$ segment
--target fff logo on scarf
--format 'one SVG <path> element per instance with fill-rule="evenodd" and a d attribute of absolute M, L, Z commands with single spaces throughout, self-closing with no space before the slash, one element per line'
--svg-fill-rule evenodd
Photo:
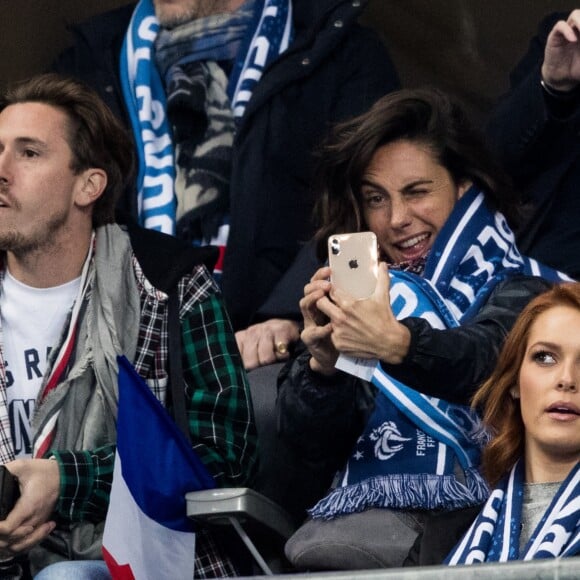
<path fill-rule="evenodd" d="M 411 440 L 411 438 L 406 438 L 402 436 L 394 421 L 387 421 L 375 429 L 373 429 L 369 436 L 370 440 L 375 442 L 374 450 L 375 456 L 380 460 L 387 460 L 393 457 L 397 452 L 402 450 L 404 446 L 403 443 Z"/>

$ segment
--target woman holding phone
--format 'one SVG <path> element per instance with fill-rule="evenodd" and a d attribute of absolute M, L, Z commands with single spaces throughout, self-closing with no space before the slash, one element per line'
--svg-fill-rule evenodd
<path fill-rule="evenodd" d="M 577 555 L 580 551 L 580 508 L 578 501 L 580 488 L 580 283 L 561 284 L 534 299 L 522 312 L 507 338 L 494 372 L 477 393 L 473 401 L 482 411 L 484 422 L 495 435 L 482 454 L 482 471 L 494 490 L 486 505 L 466 535 L 449 556 L 448 561 L 452 565 L 488 561 L 503 561 Z"/>
<path fill-rule="evenodd" d="M 489 491 L 478 471 L 479 451 L 485 437 L 477 416 L 466 406 L 479 384 L 491 373 L 504 338 L 523 307 L 559 274 L 519 254 L 506 219 L 515 220 L 514 199 L 505 180 L 458 106 L 437 90 L 402 90 L 382 98 L 367 113 L 337 127 L 323 149 L 319 166 L 319 254 L 324 257 L 329 235 L 369 230 L 376 235 L 381 259 L 375 293 L 367 300 L 356 300 L 332 286 L 330 267 L 320 268 L 305 287 L 300 306 L 305 323 L 301 338 L 305 346 L 284 369 L 279 381 L 278 409 L 281 438 L 326 485 L 341 467 L 334 489 L 310 511 L 312 517 L 287 544 L 287 555 L 298 568 L 337 569 L 403 565 L 427 517 L 432 512 L 450 512 L 482 504 Z M 335 368 L 339 354 L 380 363 L 369 373 L 346 358 L 349 374 Z M 311 497 L 323 491 L 311 485 Z"/>

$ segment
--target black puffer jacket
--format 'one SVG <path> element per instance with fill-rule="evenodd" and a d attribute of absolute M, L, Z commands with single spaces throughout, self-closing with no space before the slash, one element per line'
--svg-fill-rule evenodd
<path fill-rule="evenodd" d="M 223 292 L 235 328 L 245 327 L 294 259 L 301 242 L 310 238 L 313 232 L 311 216 L 314 198 L 310 185 L 312 166 L 312 152 L 330 124 L 362 113 L 381 96 L 399 86 L 396 72 L 382 41 L 372 32 L 359 26 L 355 21 L 367 2 L 362 0 L 293 0 L 295 35 L 291 47 L 268 67 L 253 94 L 235 140 L 230 195 L 230 235 L 224 265 Z M 118 65 L 121 45 L 132 11 L 131 5 L 99 16 L 75 28 L 75 44 L 60 57 L 53 67 L 56 71 L 78 77 L 96 89 L 114 111 L 129 126 L 119 84 Z M 123 209 L 136 214 L 136 197 L 133 191 L 123 202 Z"/>
<path fill-rule="evenodd" d="M 309 351 L 304 351 L 296 356 L 280 373 L 277 408 L 279 431 L 285 453 L 294 465 L 294 471 L 302 472 L 302 490 L 292 490 L 290 499 L 282 498 L 282 502 L 294 502 L 291 509 L 297 513 L 310 506 L 325 494 L 336 471 L 343 467 L 374 408 L 375 386 L 341 372 L 329 379 L 309 370 Z M 439 330 L 431 328 L 427 322 L 418 318 L 408 318 L 401 321 L 411 330 L 411 347 L 405 359 L 400 365 L 382 365 L 392 376 L 423 393 L 457 403 L 468 404 L 477 387 L 491 374 L 504 340 L 520 312 L 530 300 L 550 288 L 550 284 L 541 278 L 518 275 L 507 278 L 496 287 L 476 317 L 468 324 L 451 329 Z"/>

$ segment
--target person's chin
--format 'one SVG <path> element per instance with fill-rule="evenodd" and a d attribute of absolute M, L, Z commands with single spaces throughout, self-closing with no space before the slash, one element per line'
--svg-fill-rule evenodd
<path fill-rule="evenodd" d="M 161 27 L 168 29 L 172 29 L 194 19 L 192 15 L 177 7 L 167 6 L 156 10 L 156 17 Z"/>

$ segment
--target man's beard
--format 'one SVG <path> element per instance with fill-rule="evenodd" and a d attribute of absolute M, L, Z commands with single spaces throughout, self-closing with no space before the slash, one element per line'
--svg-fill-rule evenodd
<path fill-rule="evenodd" d="M 162 27 L 170 29 L 185 23 L 219 13 L 227 12 L 231 0 L 198 0 L 189 3 L 177 11 L 170 10 L 166 13 L 164 9 L 156 8 L 156 15 Z"/>
<path fill-rule="evenodd" d="M 62 229 L 67 220 L 68 216 L 67 211 L 64 211 L 52 216 L 49 220 L 39 224 L 39 228 L 28 235 L 16 230 L 8 230 L 4 232 L 0 231 L 0 250 L 14 254 L 18 258 L 35 252 L 44 247 L 50 247 L 55 237 L 56 232 Z"/>

